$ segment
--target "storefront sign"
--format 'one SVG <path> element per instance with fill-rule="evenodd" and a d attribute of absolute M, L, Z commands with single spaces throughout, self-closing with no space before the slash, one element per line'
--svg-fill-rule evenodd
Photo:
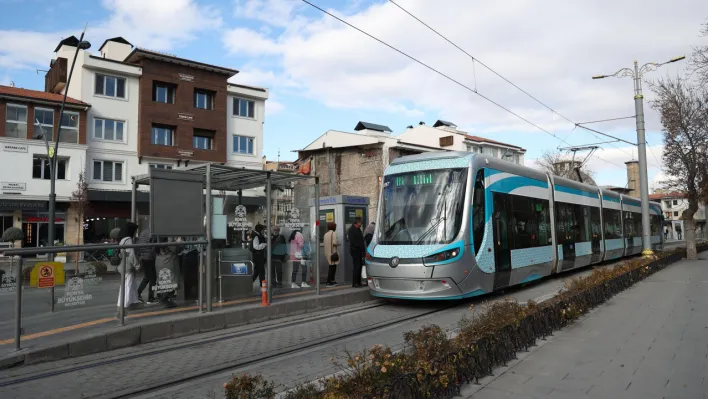
<path fill-rule="evenodd" d="M 0 210 L 46 210 L 48 205 L 47 201 L 34 201 L 12 200 L 0 200 Z"/>
<path fill-rule="evenodd" d="M 182 73 L 179 73 L 178 75 L 179 79 L 184 81 L 193 82 L 194 80 L 194 76 Z"/>
<path fill-rule="evenodd" d="M 29 223 L 38 223 L 36 222 L 43 223 L 47 223 L 49 222 L 49 218 L 44 216 L 29 216 L 24 218 L 24 222 Z M 62 222 L 65 220 L 64 219 L 56 217 L 54 222 Z"/>
<path fill-rule="evenodd" d="M 188 157 L 192 157 L 194 154 L 194 152 L 189 150 L 179 150 L 178 153 L 178 155 Z"/>
<path fill-rule="evenodd" d="M 83 290 L 84 288 L 84 280 L 78 277 L 73 277 L 68 281 L 65 292 L 64 296 L 57 299 L 57 304 L 64 304 L 65 307 L 70 307 L 78 305 L 85 305 L 86 301 L 90 301 L 92 298 L 92 294 L 85 294 Z"/>
<path fill-rule="evenodd" d="M 7 191 L 25 191 L 26 189 L 26 183 L 16 182 L 0 182 L 0 190 L 4 192 Z"/>
<path fill-rule="evenodd" d="M 182 113 L 178 113 L 178 119 L 180 120 L 189 121 L 193 121 L 194 118 L 193 115 L 189 114 Z"/>
<path fill-rule="evenodd" d="M 242 205 L 238 205 L 234 210 L 235 216 L 234 221 L 228 223 L 228 225 L 238 231 L 249 230 L 252 225 L 247 219 L 247 211 L 246 207 Z"/>
<path fill-rule="evenodd" d="M 23 144 L 4 144 L 3 146 L 3 150 L 7 152 L 16 152 L 27 153 L 28 151 L 28 146 Z"/>

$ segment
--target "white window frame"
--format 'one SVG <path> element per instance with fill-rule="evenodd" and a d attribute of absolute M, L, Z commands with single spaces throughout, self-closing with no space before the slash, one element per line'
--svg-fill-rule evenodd
<path fill-rule="evenodd" d="M 76 142 L 72 142 L 62 141 L 64 143 L 69 143 L 78 144 L 80 139 L 79 131 L 80 121 L 80 116 L 79 112 L 69 111 L 64 110 L 63 115 L 68 115 L 69 117 L 73 114 L 76 118 L 76 127 L 67 126 L 63 126 L 60 119 L 60 125 L 59 130 L 61 131 L 62 129 L 73 130 L 76 132 Z M 58 137 L 60 138 L 64 135 L 62 135 Z"/>
<path fill-rule="evenodd" d="M 58 169 L 54 171 L 56 175 L 56 180 L 65 181 L 70 180 L 69 169 L 69 162 L 70 158 L 64 157 L 57 157 L 57 168 L 60 161 L 64 161 L 64 178 L 59 178 Z M 41 159 L 43 163 L 41 168 L 42 172 L 40 177 L 34 177 L 34 170 L 32 170 L 32 180 L 51 180 L 44 177 L 44 163 L 49 162 L 49 158 L 45 156 L 37 154 L 33 154 L 32 159 L 32 169 L 34 166 L 34 159 Z"/>
<path fill-rule="evenodd" d="M 51 108 L 35 107 L 34 112 L 34 116 L 33 125 L 41 127 L 39 129 L 35 129 L 34 135 L 40 134 L 48 132 L 51 138 L 49 141 L 53 141 L 54 137 L 53 136 L 54 131 L 53 127 L 54 116 L 55 110 Z M 41 111 L 48 111 L 52 112 L 52 124 L 48 125 L 43 123 L 37 123 L 36 114 L 38 110 Z"/>
<path fill-rule="evenodd" d="M 10 103 L 7 103 L 6 106 L 5 137 L 9 137 L 20 138 L 26 139 L 27 131 L 27 124 L 28 108 L 26 105 Z M 25 125 L 25 137 L 16 137 L 7 135 L 7 125 L 8 121 L 10 123 L 14 123 L 18 125 Z M 24 109 L 25 113 L 25 121 L 15 120 L 9 120 L 9 111 L 8 113 L 9 108 L 20 108 Z"/>
<path fill-rule="evenodd" d="M 92 182 L 108 184 L 124 184 L 125 182 L 126 170 L 124 161 L 119 161 L 107 159 L 92 159 L 91 164 L 91 180 Z M 112 176 L 113 180 L 107 181 L 103 180 L 105 163 L 112 163 Z M 121 171 L 122 173 L 121 180 L 115 180 L 115 164 L 121 164 Z M 101 168 L 100 173 L 101 179 L 95 179 L 96 167 L 95 162 L 101 162 Z"/>
<path fill-rule="evenodd" d="M 210 92 L 206 90 L 195 89 L 194 96 L 194 106 L 196 109 L 209 110 L 214 110 L 214 95 Z M 199 107 L 199 96 L 204 96 L 204 107 Z M 255 107 L 254 112 L 255 114 Z"/>
<path fill-rule="evenodd" d="M 171 170 L 175 167 L 173 165 L 167 164 L 153 163 L 149 163 L 149 168 L 153 168 L 167 170 Z"/>
<path fill-rule="evenodd" d="M 237 135 L 232 135 L 232 140 L 231 147 L 232 154 L 236 155 L 247 156 L 255 156 L 257 152 L 256 141 L 256 137 Z M 251 153 L 238 151 L 240 148 L 240 138 L 244 137 L 248 140 L 252 140 L 252 148 L 253 152 Z M 239 141 L 239 148 L 237 149 L 235 145 L 235 138 L 239 138 L 238 143 Z"/>
<path fill-rule="evenodd" d="M 112 143 L 125 143 L 127 135 L 126 133 L 127 129 L 127 121 L 118 119 L 114 119 L 98 117 L 94 117 L 93 128 L 93 132 L 92 139 L 94 140 L 107 142 Z M 122 131 L 123 136 L 120 140 L 113 138 L 115 139 L 106 139 L 105 136 L 106 122 L 113 122 L 114 126 L 114 138 L 116 133 L 116 124 L 121 122 L 123 126 Z M 101 137 L 97 137 L 96 122 L 98 121 L 102 121 L 101 126 Z"/>
<path fill-rule="evenodd" d="M 238 97 L 232 97 L 232 116 L 251 120 L 255 120 L 257 112 L 256 107 L 256 101 L 251 99 L 244 98 Z M 240 114 L 240 104 L 242 100 L 248 102 L 253 103 L 253 116 L 243 115 Z M 247 107 L 247 114 L 248 112 L 248 105 Z"/>
<path fill-rule="evenodd" d="M 94 89 L 94 96 L 113 99 L 128 100 L 128 83 L 127 78 L 119 76 L 103 74 L 104 73 L 96 73 L 94 77 L 94 83 L 93 81 Z M 106 80 L 110 78 L 111 79 L 115 79 L 115 95 L 111 96 L 106 94 Z M 97 92 L 98 88 L 96 84 L 97 82 L 97 76 L 103 76 L 103 82 L 102 93 Z M 118 95 L 118 80 L 123 80 L 124 96 L 122 97 Z"/>
<path fill-rule="evenodd" d="M 161 146 L 174 147 L 175 145 L 175 129 L 172 127 L 158 127 L 153 125 L 151 128 L 151 145 L 157 145 Z M 160 144 L 153 141 L 154 135 L 154 129 L 160 129 L 169 130 L 171 134 L 170 135 L 170 144 Z"/>

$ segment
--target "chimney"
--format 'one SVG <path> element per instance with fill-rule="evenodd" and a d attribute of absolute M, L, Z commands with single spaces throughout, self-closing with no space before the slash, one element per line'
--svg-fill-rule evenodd
<path fill-rule="evenodd" d="M 628 195 L 635 197 L 640 197 L 639 174 L 639 162 L 636 160 L 625 162 L 627 166 L 627 179 L 628 181 L 627 186 L 630 191 Z"/>

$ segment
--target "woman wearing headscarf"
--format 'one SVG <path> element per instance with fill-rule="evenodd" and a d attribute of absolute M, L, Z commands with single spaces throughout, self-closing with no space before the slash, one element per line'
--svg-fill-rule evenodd
<path fill-rule="evenodd" d="M 367 249 L 373 238 L 374 231 L 375 229 L 375 223 L 371 222 L 367 227 L 364 232 L 364 238 Z"/>
<path fill-rule="evenodd" d="M 121 264 L 117 267 L 120 274 L 125 274 L 125 285 L 119 289 L 119 293 L 117 305 L 120 312 L 121 300 L 121 295 L 124 295 L 124 305 L 125 309 L 129 309 L 138 303 L 137 286 L 135 278 L 135 272 L 140 269 L 140 263 L 134 249 L 130 248 L 120 249 Z M 138 226 L 132 222 L 128 222 L 121 230 L 119 236 L 119 246 L 132 245 Z"/>

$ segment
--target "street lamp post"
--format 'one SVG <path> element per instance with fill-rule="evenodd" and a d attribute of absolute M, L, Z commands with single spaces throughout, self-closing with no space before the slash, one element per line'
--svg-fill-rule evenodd
<path fill-rule="evenodd" d="M 647 256 L 653 255 L 650 238 L 651 233 L 650 228 L 648 183 L 647 170 L 645 129 L 642 87 L 642 78 L 645 73 L 652 71 L 663 65 L 683 60 L 685 57 L 681 56 L 662 63 L 658 63 L 650 62 L 638 68 L 638 63 L 635 59 L 633 69 L 625 68 L 619 70 L 613 74 L 593 76 L 592 79 L 600 79 L 608 77 L 629 77 L 633 78 L 634 84 L 637 140 L 638 150 L 640 182 L 640 188 L 642 223 L 642 240 L 643 248 L 642 255 Z"/>
<path fill-rule="evenodd" d="M 62 120 L 69 87 L 73 73 L 75 63 L 78 55 L 78 51 L 90 48 L 90 43 L 83 40 L 86 28 L 84 29 L 77 44 L 70 70 L 67 79 L 67 83 L 64 89 L 64 96 L 61 105 L 59 115 L 59 123 L 56 129 L 56 133 L 54 136 L 54 148 L 50 147 L 49 140 L 45 139 L 45 143 L 47 143 L 47 147 L 50 169 L 50 189 L 48 209 L 48 240 L 49 246 L 54 246 L 55 232 L 55 221 L 56 189 L 56 178 L 57 156 L 60 139 Z M 49 255 L 51 260 L 53 260 L 54 255 Z M 52 312 L 54 307 L 52 303 Z"/>

